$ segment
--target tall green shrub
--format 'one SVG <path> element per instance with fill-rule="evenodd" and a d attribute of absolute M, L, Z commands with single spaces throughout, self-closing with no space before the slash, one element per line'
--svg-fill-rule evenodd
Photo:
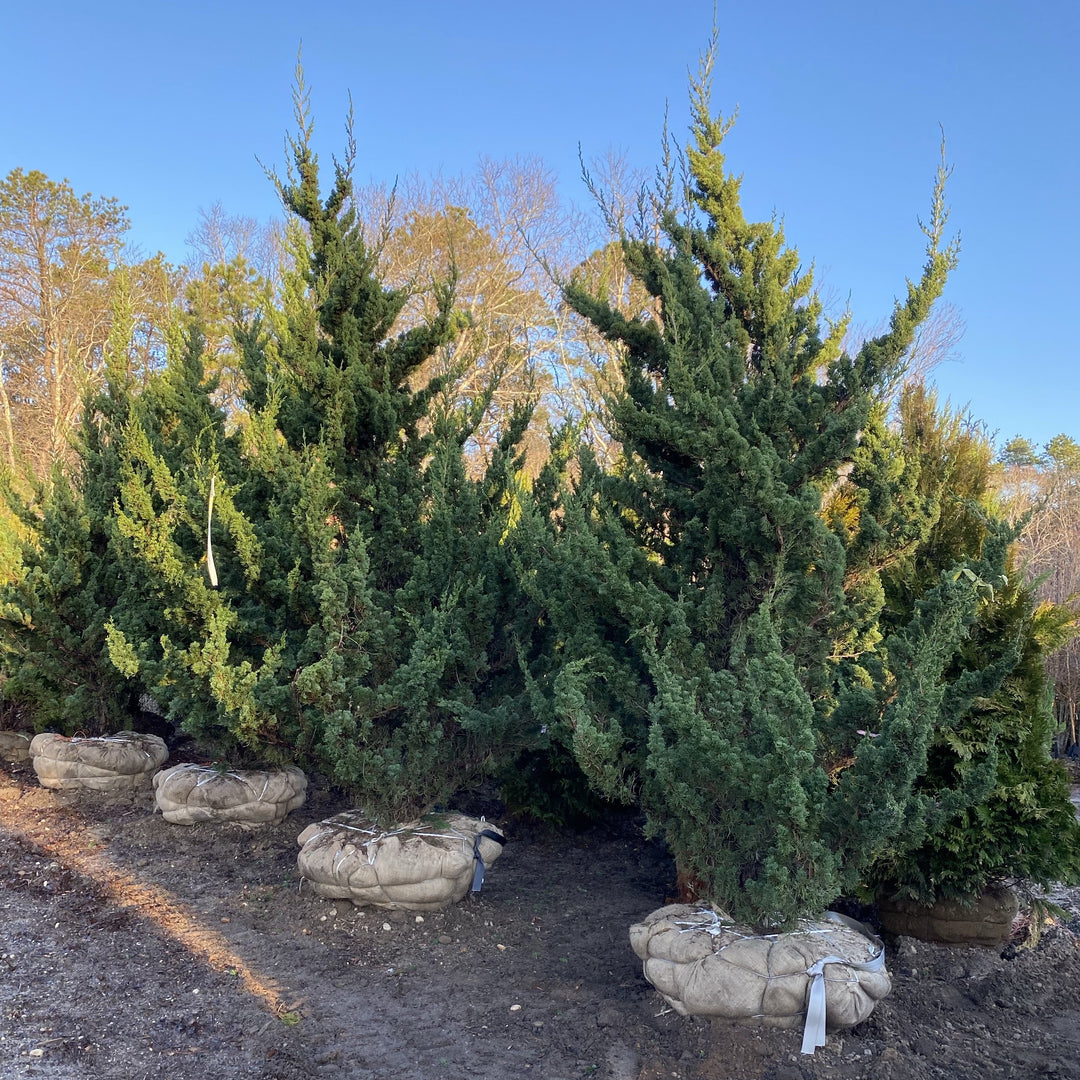
<path fill-rule="evenodd" d="M 122 281 L 114 301 L 112 324 L 106 348 L 105 386 L 87 394 L 75 440 L 75 465 L 69 474 L 56 465 L 48 483 L 41 483 L 29 499 L 9 484 L 4 491 L 9 505 L 22 521 L 21 569 L 0 587 L 0 641 L 3 647 L 4 701 L 24 708 L 38 728 L 99 735 L 130 726 L 136 713 L 143 684 L 122 674 L 109 660 L 108 627 L 113 611 L 141 598 L 141 583 L 122 571 L 116 556 L 114 508 L 121 479 L 120 438 L 133 413 L 151 401 L 156 401 L 156 428 L 161 434 L 160 452 L 175 456 L 177 444 L 185 447 L 202 426 L 179 412 L 175 393 L 139 396 L 128 372 L 127 351 L 133 330 L 133 309 Z M 186 344 L 175 326 L 169 331 L 171 352 L 182 363 L 198 363 L 200 344 L 197 335 Z M 167 386 L 171 376 L 151 378 Z"/>
<path fill-rule="evenodd" d="M 410 294 L 380 283 L 377 252 L 366 245 L 352 200 L 351 159 L 337 168 L 329 194 L 323 197 L 303 109 L 289 177 L 279 183 L 297 268 L 285 277 L 282 308 L 239 330 L 245 379 L 244 422 L 234 437 L 211 424 L 178 465 L 162 458 L 144 426 L 128 425 L 117 527 L 125 540 L 124 557 L 146 584 L 146 602 L 114 615 L 110 648 L 116 664 L 147 679 L 187 730 L 232 752 L 299 761 L 323 769 L 383 819 L 408 817 L 448 797 L 458 786 L 501 766 L 533 737 L 522 704 L 516 642 L 528 639 L 529 617 L 506 561 L 505 544 L 526 493 L 516 446 L 529 418 L 525 410 L 513 415 L 480 478 L 467 477 L 461 451 L 487 405 L 485 397 L 454 410 L 440 378 L 417 385 L 417 371 L 457 330 L 452 281 L 440 286 L 432 320 L 396 330 Z M 208 519 L 218 585 L 209 582 L 205 556 Z"/>
<path fill-rule="evenodd" d="M 1025 877 L 1040 884 L 1080 878 L 1080 824 L 1068 796 L 1067 775 L 1049 756 L 1054 729 L 1051 688 L 1046 672 L 1046 659 L 1075 634 L 1075 614 L 1067 607 L 1039 601 L 1014 553 L 998 554 L 973 627 L 945 671 L 946 698 L 916 793 L 926 802 L 925 830 L 911 835 L 900 834 L 872 865 L 866 880 L 879 891 L 923 902 L 973 899 L 992 882 Z M 939 407 L 935 397 L 921 386 L 910 386 L 899 398 L 895 439 L 897 455 L 917 477 L 916 488 L 932 498 L 937 510 L 921 542 L 894 558 L 881 575 L 887 600 L 881 621 L 903 622 L 931 579 L 966 556 L 1000 548 L 999 536 L 1015 537 L 995 522 L 991 477 L 992 448 L 982 429 L 968 418 Z M 958 701 L 951 690 L 957 686 L 965 689 Z"/>
<path fill-rule="evenodd" d="M 709 112 L 710 54 L 692 96 L 689 216 L 664 216 L 665 245 L 627 238 L 626 263 L 658 307 L 659 316 L 627 317 L 581 289 L 569 287 L 565 299 L 622 352 L 623 391 L 612 401 L 611 431 L 624 450 L 618 467 L 607 473 L 583 453 L 578 474 L 529 525 L 523 576 L 553 630 L 553 667 L 534 678 L 534 690 L 553 700 L 559 735 L 596 786 L 611 797 L 641 800 L 651 832 L 665 837 L 684 875 L 735 916 L 758 925 L 786 925 L 855 886 L 875 855 L 902 832 L 916 833 L 927 804 L 915 790 L 943 704 L 943 675 L 975 616 L 979 584 L 992 568 L 977 559 L 963 572 L 939 574 L 898 627 L 876 627 L 883 587 L 869 590 L 860 613 L 848 591 L 846 547 L 823 511 L 823 499 L 849 469 L 880 395 L 895 380 L 915 330 L 942 288 L 956 251 L 940 243 L 946 218 L 942 174 L 935 192 L 925 268 L 894 311 L 889 330 L 850 357 L 839 348 L 844 326 L 821 327 L 821 306 L 777 222 L 747 222 L 739 204 L 739 179 L 727 173 L 720 147 L 729 126 Z M 857 631 L 873 649 L 857 664 L 839 646 Z M 932 509 L 922 506 L 918 523 L 896 525 L 918 535 Z M 867 560 L 866 573 L 876 578 L 882 565 Z"/>

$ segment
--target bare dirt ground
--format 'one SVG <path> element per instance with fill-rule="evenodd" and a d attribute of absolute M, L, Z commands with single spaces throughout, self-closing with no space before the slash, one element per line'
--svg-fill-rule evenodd
<path fill-rule="evenodd" d="M 836 1034 L 811 1058 L 799 1054 L 800 1035 L 678 1017 L 647 984 L 627 942 L 627 926 L 665 902 L 674 889 L 674 871 L 660 847 L 644 842 L 634 822 L 620 819 L 582 834 L 560 834 L 505 820 L 509 843 L 478 895 L 439 915 L 387 912 L 319 900 L 297 879 L 295 837 L 305 825 L 344 808 L 316 784 L 306 806 L 277 827 L 251 834 L 229 826 L 174 827 L 152 812 L 152 802 L 106 807 L 45 791 L 26 765 L 0 768 L 0 1077 L 219 1080 L 398 1080 L 522 1078 L 628 1080 L 819 1080 L 1034 1077 L 1080 1078 L 1080 907 L 1080 890 L 1056 895 L 1073 916 L 1067 925 L 1047 928 L 1033 949 L 952 950 L 900 938 L 886 941 L 894 991 L 862 1026 Z"/>

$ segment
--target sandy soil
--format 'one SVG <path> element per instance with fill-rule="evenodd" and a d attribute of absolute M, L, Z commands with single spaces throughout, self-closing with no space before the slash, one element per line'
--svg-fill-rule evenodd
<path fill-rule="evenodd" d="M 563 835 L 504 820 L 509 842 L 480 894 L 438 915 L 375 911 L 318 899 L 297 879 L 295 837 L 305 825 L 344 808 L 316 784 L 309 804 L 280 826 L 250 834 L 233 827 L 174 827 L 152 812 L 152 802 L 106 807 L 44 791 L 25 765 L 0 770 L 0 1077 L 243 1080 L 425 1080 L 429 1078 L 658 1080 L 915 1078 L 1080 1077 L 1080 930 L 1080 891 L 1056 895 L 1073 915 L 1068 925 L 1047 928 L 1033 949 L 951 950 L 902 938 L 886 941 L 895 989 L 865 1024 L 837 1034 L 813 1058 L 799 1055 L 799 1034 L 679 1018 L 647 984 L 626 939 L 629 924 L 664 903 L 675 887 L 673 869 L 660 847 L 643 842 L 634 821 L 618 820 L 583 834 Z"/>

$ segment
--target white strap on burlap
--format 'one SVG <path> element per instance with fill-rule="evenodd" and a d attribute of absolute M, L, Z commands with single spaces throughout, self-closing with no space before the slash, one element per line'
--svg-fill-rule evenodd
<path fill-rule="evenodd" d="M 817 1048 L 826 1044 L 826 1007 L 825 966 L 831 964 L 842 964 L 857 971 L 877 972 L 884 966 L 885 952 L 883 943 L 861 923 L 835 912 L 829 911 L 825 917 L 859 933 L 868 939 L 877 949 L 876 953 L 869 961 L 860 963 L 835 956 L 828 956 L 814 963 L 806 972 L 811 978 L 809 998 L 801 1050 L 802 1054 L 813 1055 Z"/>

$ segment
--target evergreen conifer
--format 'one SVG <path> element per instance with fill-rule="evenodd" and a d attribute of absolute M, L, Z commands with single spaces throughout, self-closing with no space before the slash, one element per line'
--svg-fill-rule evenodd
<path fill-rule="evenodd" d="M 111 329 L 105 352 L 104 386 L 85 395 L 80 426 L 75 435 L 75 467 L 70 476 L 57 463 L 48 482 L 40 484 L 30 500 L 9 486 L 4 495 L 24 525 L 20 570 L 0 591 L 0 636 L 3 642 L 4 697 L 27 711 L 37 729 L 101 735 L 131 726 L 145 685 L 122 674 L 109 659 L 108 638 L 110 620 L 117 607 L 142 602 L 139 583 L 122 573 L 115 547 L 115 506 L 121 478 L 120 440 L 136 409 L 156 398 L 137 394 L 126 361 L 135 316 L 125 281 L 120 278 L 114 299 Z M 166 393 L 157 405 L 157 428 L 184 444 L 188 435 L 176 395 Z M 178 353 L 186 347 L 175 324 L 169 331 L 171 351 Z M 197 337 L 190 344 L 197 358 L 200 346 Z"/>
<path fill-rule="evenodd" d="M 914 488 L 936 507 L 929 526 L 917 544 L 896 552 L 881 574 L 885 602 L 879 623 L 901 625 L 931 580 L 969 556 L 982 555 L 990 568 L 974 625 L 944 672 L 946 691 L 942 713 L 930 746 L 925 774 L 917 781 L 916 794 L 925 807 L 918 828 L 899 834 L 868 870 L 867 882 L 881 892 L 930 905 L 939 900 L 973 900 L 991 883 L 1022 877 L 1042 885 L 1080 877 L 1080 824 L 1069 800 L 1067 775 L 1049 756 L 1054 726 L 1051 691 L 1045 660 L 1075 634 L 1075 614 L 1063 605 L 1040 603 L 1014 552 L 1003 545 L 1017 535 L 997 520 L 992 484 L 992 445 L 978 424 L 939 406 L 935 396 L 919 384 L 904 389 L 898 403 L 893 457 L 914 480 Z M 857 484 L 861 474 L 857 468 L 850 479 Z"/>
<path fill-rule="evenodd" d="M 517 444 L 529 418 L 526 409 L 514 413 L 480 478 L 467 476 L 461 451 L 488 403 L 482 398 L 455 409 L 439 377 L 417 386 L 421 365 L 457 331 L 452 281 L 442 284 L 434 317 L 398 331 L 410 293 L 381 284 L 377 252 L 366 243 L 352 199 L 352 145 L 324 199 L 301 86 L 297 96 L 299 125 L 289 176 L 277 184 L 288 213 L 294 268 L 285 277 L 282 308 L 239 330 L 245 380 L 243 424 L 228 436 L 221 415 L 193 436 L 185 461 L 169 463 L 137 424 L 128 426 L 118 517 L 127 559 L 145 584 L 148 604 L 115 614 L 110 644 L 116 664 L 147 679 L 185 729 L 231 754 L 295 760 L 324 771 L 382 820 L 402 820 L 443 801 L 459 786 L 504 764 L 531 738 L 521 707 L 516 641 L 528 639 L 529 619 L 506 560 L 505 545 L 524 490 Z M 208 527 L 218 583 L 210 582 L 205 552 Z"/>
<path fill-rule="evenodd" d="M 957 252 L 944 244 L 944 168 L 937 178 L 924 273 L 896 306 L 888 331 L 849 356 L 840 348 L 843 324 L 822 329 L 820 304 L 777 222 L 747 222 L 739 205 L 739 179 L 727 173 L 720 147 L 729 126 L 710 112 L 711 50 L 692 89 L 689 214 L 664 216 L 666 245 L 628 238 L 623 243 L 629 268 L 657 304 L 659 315 L 629 318 L 580 288 L 568 287 L 565 299 L 622 350 L 623 388 L 611 407 L 612 434 L 624 451 L 617 469 L 604 473 L 586 451 L 578 474 L 530 524 L 524 581 L 544 606 L 553 639 L 553 667 L 533 680 L 554 704 L 558 734 L 595 785 L 610 797 L 641 800 L 650 831 L 668 840 L 684 879 L 735 917 L 760 926 L 781 926 L 822 908 L 857 883 L 873 857 L 903 830 L 915 828 L 925 805 L 914 790 L 942 707 L 944 672 L 974 618 L 983 563 L 937 577 L 899 627 L 877 626 L 884 587 L 872 579 L 859 598 L 850 591 L 845 545 L 822 505 L 850 467 L 878 402 L 897 377 L 914 332 L 940 293 Z M 921 505 L 916 520 L 893 523 L 900 534 L 925 532 L 934 508 Z M 852 662 L 844 645 L 857 633 L 873 650 L 860 664 Z M 881 476 L 875 499 L 904 478 Z M 878 545 L 903 541 L 882 532 Z M 867 558 L 870 579 L 882 569 Z"/>

